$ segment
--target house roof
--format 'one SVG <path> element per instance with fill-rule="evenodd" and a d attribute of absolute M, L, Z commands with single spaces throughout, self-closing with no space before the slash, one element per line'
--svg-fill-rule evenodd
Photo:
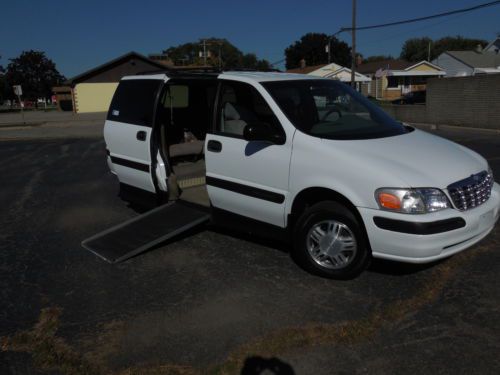
<path fill-rule="evenodd" d="M 484 51 L 493 52 L 500 50 L 500 36 L 498 36 L 498 37 L 488 44 L 484 49 Z"/>
<path fill-rule="evenodd" d="M 341 81 L 342 82 L 351 82 L 351 69 L 344 67 L 340 67 L 340 68 L 332 72 L 325 75 L 324 78 L 328 78 L 337 79 Z M 359 73 L 360 72 L 355 72 L 355 81 L 358 82 L 369 82 L 372 80 L 371 78 Z"/>
<path fill-rule="evenodd" d="M 296 68 L 287 70 L 286 73 L 306 74 L 310 73 L 321 68 L 325 67 L 328 64 L 322 64 L 318 65 L 312 66 L 307 66 L 303 68 Z"/>
<path fill-rule="evenodd" d="M 302 74 L 306 74 L 320 77 L 325 78 L 337 79 L 341 81 L 346 82 L 351 80 L 351 70 L 348 68 L 335 63 L 331 63 L 329 64 L 325 64 L 302 68 L 292 69 L 287 71 L 287 73 Z M 357 72 L 356 71 L 355 76 L 355 81 L 360 82 L 368 82 L 372 79 Z"/>
<path fill-rule="evenodd" d="M 382 60 L 380 61 L 363 63 L 357 67 L 357 71 L 364 74 L 375 73 L 378 69 L 389 70 L 403 70 L 415 64 L 414 62 L 410 62 L 405 60 Z"/>
<path fill-rule="evenodd" d="M 493 53 L 483 53 L 475 51 L 447 51 L 443 52 L 451 56 L 472 68 L 497 68 L 500 64 L 500 55 Z"/>
<path fill-rule="evenodd" d="M 132 59 L 138 59 L 148 63 L 159 69 L 165 69 L 165 65 L 150 59 L 145 56 L 133 51 L 130 52 L 116 58 L 96 67 L 84 72 L 69 79 L 65 83 L 65 85 L 70 85 L 78 83 L 109 69 L 126 61 Z"/>

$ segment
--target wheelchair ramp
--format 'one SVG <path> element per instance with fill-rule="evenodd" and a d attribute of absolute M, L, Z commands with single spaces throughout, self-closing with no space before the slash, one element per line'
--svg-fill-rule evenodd
<path fill-rule="evenodd" d="M 182 233 L 194 227 L 209 221 L 210 217 L 209 211 L 204 207 L 189 203 L 179 201 L 161 206 L 136 217 L 93 236 L 83 241 L 81 246 L 111 263 L 116 263 L 130 258 Z"/>

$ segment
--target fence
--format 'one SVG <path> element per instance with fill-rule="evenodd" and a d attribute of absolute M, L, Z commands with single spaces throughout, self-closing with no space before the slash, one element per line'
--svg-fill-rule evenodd
<path fill-rule="evenodd" d="M 427 84 L 427 92 L 426 105 L 399 105 L 383 106 L 383 109 L 400 121 L 420 123 L 440 124 L 495 129 L 500 129 L 500 74 L 491 74 L 468 77 L 438 78 L 429 80 Z"/>

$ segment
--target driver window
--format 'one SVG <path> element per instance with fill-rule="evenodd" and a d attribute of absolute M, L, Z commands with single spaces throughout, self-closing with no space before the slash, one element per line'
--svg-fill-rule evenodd
<path fill-rule="evenodd" d="M 242 138 L 245 126 L 250 123 L 265 123 L 277 129 L 281 129 L 280 123 L 267 103 L 258 91 L 253 87 L 247 84 L 238 82 L 223 82 L 221 90 L 219 113 L 216 129 L 219 134 Z"/>

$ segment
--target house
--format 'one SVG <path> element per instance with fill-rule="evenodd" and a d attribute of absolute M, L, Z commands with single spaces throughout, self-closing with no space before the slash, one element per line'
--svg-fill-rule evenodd
<path fill-rule="evenodd" d="M 148 54 L 148 57 L 149 59 L 162 64 L 168 67 L 172 67 L 175 65 L 171 58 L 166 54 L 162 53 L 155 53 L 153 54 Z"/>
<path fill-rule="evenodd" d="M 77 113 L 94 112 L 100 112 L 107 111 L 116 88 L 121 78 L 127 75 L 134 75 L 141 72 L 159 70 L 165 69 L 165 65 L 150 59 L 136 52 L 130 52 L 87 71 L 76 76 L 66 81 L 65 86 L 53 88 L 55 94 L 62 110 L 72 110 Z M 70 97 L 72 103 L 68 103 Z"/>
<path fill-rule="evenodd" d="M 443 68 L 446 72 L 446 77 L 473 76 L 479 74 L 485 74 L 500 73 L 500 55 L 498 52 L 494 52 L 496 42 L 500 43 L 497 37 L 496 41 L 487 46 L 489 52 L 479 49 L 468 51 L 446 51 L 440 54 L 433 62 Z"/>
<path fill-rule="evenodd" d="M 381 100 L 392 100 L 400 98 L 404 95 L 411 92 L 425 90 L 428 78 L 441 77 L 447 73 L 436 65 L 427 61 L 423 60 L 417 63 L 403 60 L 384 60 L 374 62 L 364 63 L 360 64 L 357 69 L 361 73 L 371 78 L 371 81 L 362 85 L 362 91 L 365 95 L 374 97 Z"/>
<path fill-rule="evenodd" d="M 303 63 L 303 67 L 299 68 L 287 70 L 287 73 L 291 73 L 306 74 L 312 75 L 324 78 L 328 78 L 345 82 L 351 82 L 351 69 L 345 67 L 334 63 L 317 65 L 313 66 L 305 66 L 305 63 Z M 372 79 L 358 72 L 355 72 L 355 80 L 357 84 L 358 89 L 360 88 L 362 83 L 370 82 Z"/>
<path fill-rule="evenodd" d="M 491 42 L 484 48 L 484 52 L 489 52 L 499 54 L 500 50 L 500 35 L 498 35 L 496 39 Z"/>

